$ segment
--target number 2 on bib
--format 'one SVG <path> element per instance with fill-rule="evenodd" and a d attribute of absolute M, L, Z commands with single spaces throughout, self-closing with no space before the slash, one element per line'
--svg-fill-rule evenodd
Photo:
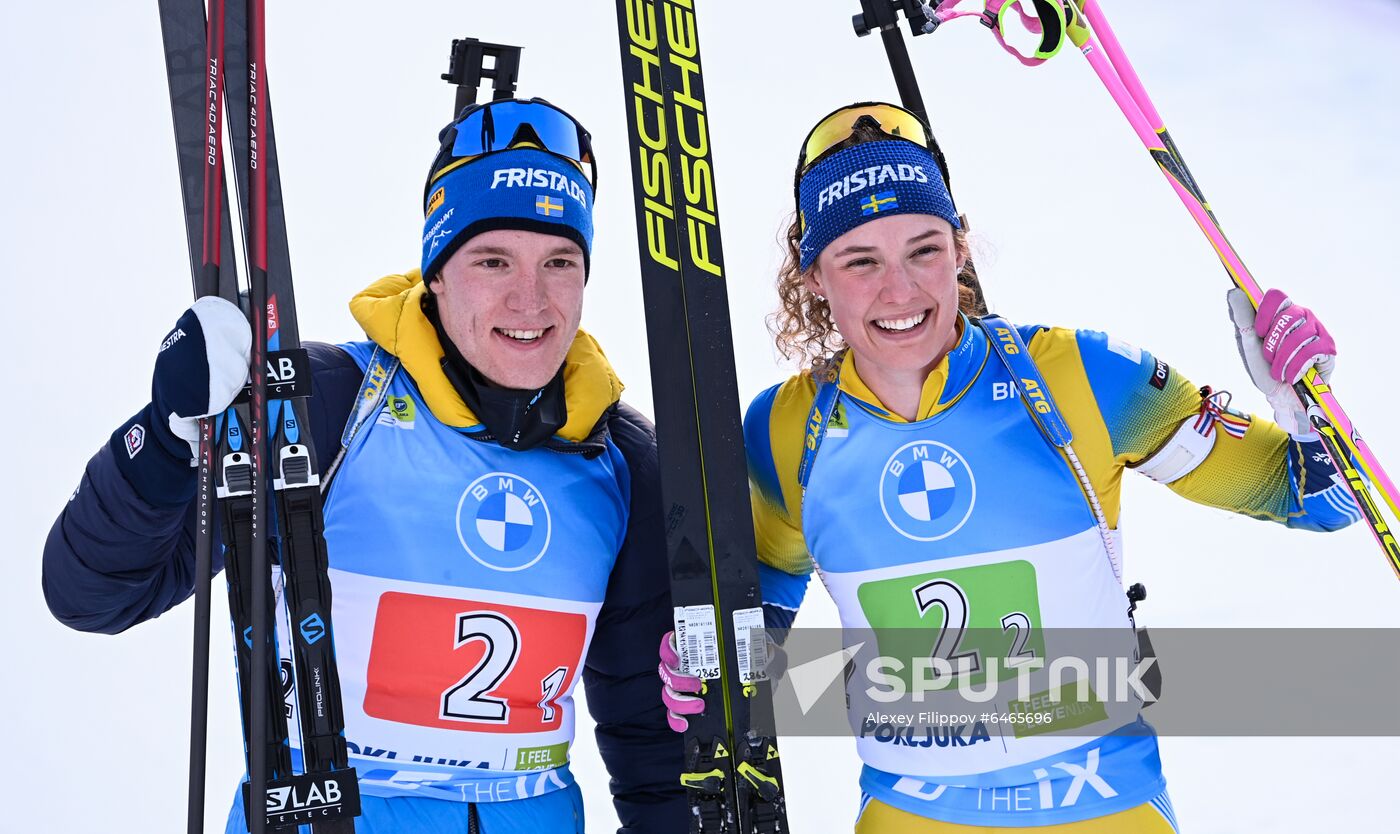
<path fill-rule="evenodd" d="M 856 591 L 870 626 L 878 631 L 881 652 L 904 659 L 928 655 L 954 674 L 978 685 L 995 668 L 999 680 L 1015 676 L 1015 666 L 1045 654 L 1036 572 L 1030 561 L 1011 560 L 867 582 Z"/>
<path fill-rule="evenodd" d="M 556 728 L 562 718 L 558 698 L 569 690 L 583 655 L 587 624 L 584 614 L 533 609 L 478 600 L 451 599 L 390 592 L 380 598 L 370 653 L 364 709 L 366 715 L 402 723 L 483 732 L 528 733 Z"/>

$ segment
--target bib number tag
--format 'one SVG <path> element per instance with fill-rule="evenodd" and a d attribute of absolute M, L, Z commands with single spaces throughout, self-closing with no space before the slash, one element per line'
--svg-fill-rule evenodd
<path fill-rule="evenodd" d="M 720 678 L 719 639 L 714 607 L 710 605 L 679 606 L 674 609 L 674 621 L 677 646 L 679 650 L 682 673 L 705 680 L 715 680 Z"/>
<path fill-rule="evenodd" d="M 762 607 L 738 610 L 733 613 L 735 639 L 737 648 L 737 660 L 740 682 L 745 685 L 768 679 L 767 668 L 767 638 Z"/>
<path fill-rule="evenodd" d="M 559 728 L 563 713 L 556 701 L 572 688 L 587 632 L 587 618 L 582 614 L 533 609 L 481 600 L 453 599 L 389 592 L 380 597 L 368 667 L 364 712 L 372 717 L 415 725 L 484 732 L 535 733 Z"/>

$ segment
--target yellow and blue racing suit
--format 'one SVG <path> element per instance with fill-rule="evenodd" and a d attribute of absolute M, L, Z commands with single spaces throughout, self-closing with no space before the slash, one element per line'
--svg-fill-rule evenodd
<path fill-rule="evenodd" d="M 1016 328 L 1073 437 L 1073 446 L 1102 509 L 1104 530 L 1065 452 L 1046 441 L 984 330 L 962 317 L 959 342 L 925 379 L 916 421 L 889 412 L 859 377 L 849 352 L 839 360 L 834 409 L 813 414 L 819 384 L 807 373 L 760 393 L 746 414 L 745 429 L 765 604 L 795 612 L 815 571 L 837 604 L 844 629 L 925 629 L 937 626 L 930 607 L 918 604 L 921 589 L 955 589 L 970 627 L 996 627 L 1013 611 L 1033 633 L 1053 629 L 1131 630 L 1117 558 L 1120 479 L 1125 468 L 1139 467 L 1178 433 L 1195 427 L 1214 436 L 1193 469 L 1170 479 L 1169 488 L 1192 501 L 1306 529 L 1336 530 L 1359 517 L 1316 440 L 1292 438 L 1270 422 L 1219 410 L 1220 401 L 1147 352 L 1097 332 L 1037 327 Z M 1075 735 L 1027 733 L 979 723 L 951 736 L 912 740 L 895 733 L 857 732 L 865 801 L 860 831 L 956 831 L 958 826 L 1003 827 L 1054 826 L 1140 813 L 1130 831 L 1174 830 L 1154 732 L 1137 717 L 1126 734 L 1122 722 L 1087 726 Z M 893 821 L 902 814 L 927 821 L 927 829 Z M 803 454 L 816 435 L 820 454 Z"/>

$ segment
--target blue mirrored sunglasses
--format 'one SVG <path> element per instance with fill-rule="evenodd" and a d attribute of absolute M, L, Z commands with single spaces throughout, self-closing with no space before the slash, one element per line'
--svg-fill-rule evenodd
<path fill-rule="evenodd" d="M 590 181 L 594 180 L 594 162 L 590 135 L 573 117 L 539 98 L 526 101 L 506 100 L 489 103 L 469 111 L 454 124 L 455 134 L 450 155 L 455 158 L 470 157 L 508 149 L 519 142 L 533 142 L 545 150 L 578 163 L 589 177 Z"/>

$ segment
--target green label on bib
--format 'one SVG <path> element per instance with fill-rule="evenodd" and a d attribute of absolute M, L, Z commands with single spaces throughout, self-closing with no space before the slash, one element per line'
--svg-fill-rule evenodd
<path fill-rule="evenodd" d="M 1083 727 L 1101 721 L 1107 720 L 1108 716 L 1104 705 L 1089 685 L 1084 685 L 1086 698 L 1079 699 L 1079 686 L 1077 682 L 1069 682 L 1059 686 L 1053 699 L 1049 691 L 1034 694 L 1024 701 L 1013 700 L 1008 703 L 1007 711 L 1017 717 L 1031 716 L 1034 720 L 1013 721 L 1012 726 L 1016 738 L 1020 738 Z"/>
<path fill-rule="evenodd" d="M 944 659 L 971 684 L 985 681 L 990 662 L 994 660 L 998 680 L 1014 679 L 1018 660 L 1045 657 L 1035 569 L 1029 561 L 1018 560 L 870 582 L 860 586 L 857 595 L 864 615 L 877 634 L 880 653 L 903 661 L 907 669 L 914 658 L 931 657 Z"/>
<path fill-rule="evenodd" d="M 568 742 L 563 742 L 553 745 L 537 747 L 519 748 L 514 770 L 535 770 L 556 768 L 568 763 Z"/>

